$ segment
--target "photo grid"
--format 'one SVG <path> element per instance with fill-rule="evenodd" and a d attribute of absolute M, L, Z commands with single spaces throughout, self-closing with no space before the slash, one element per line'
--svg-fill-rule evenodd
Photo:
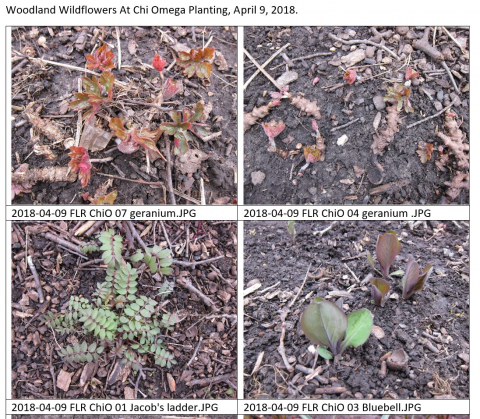
<path fill-rule="evenodd" d="M 465 419 L 470 417 L 470 44 L 470 26 L 406 26 L 310 25 L 302 2 L 297 6 L 230 6 L 231 20 L 222 8 L 197 7 L 173 26 L 140 25 L 136 15 L 130 25 L 77 24 L 69 26 L 30 24 L 5 26 L 7 110 L 6 183 L 6 282 L 5 416 L 15 418 L 164 418 Z M 249 25 L 248 14 L 266 21 Z"/>

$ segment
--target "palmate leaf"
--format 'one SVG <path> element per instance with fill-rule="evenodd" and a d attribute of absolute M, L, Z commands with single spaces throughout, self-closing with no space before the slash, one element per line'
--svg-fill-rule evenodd
<path fill-rule="evenodd" d="M 114 56 L 113 51 L 109 50 L 107 44 L 105 43 L 92 54 L 86 54 L 85 57 L 87 61 L 87 68 L 91 70 L 97 69 L 97 68 L 103 71 L 108 71 L 114 68 L 113 60 Z"/>
<path fill-rule="evenodd" d="M 215 55 L 215 48 L 207 48 L 195 50 L 191 48 L 190 52 L 184 51 L 179 51 L 179 56 L 176 64 L 183 68 L 185 73 L 189 78 L 196 74 L 202 81 L 209 80 L 213 68 L 210 63 L 213 62 Z"/>
<path fill-rule="evenodd" d="M 90 79 L 87 77 L 82 77 L 83 86 L 86 92 L 75 93 L 76 100 L 69 103 L 69 107 L 75 110 L 84 110 L 89 109 L 84 115 L 84 119 L 90 120 L 100 108 L 102 103 L 107 103 L 111 101 L 113 96 L 113 87 L 115 79 L 113 75 L 108 71 L 104 71 L 98 79 L 95 75 Z"/>
<path fill-rule="evenodd" d="M 122 140 L 118 147 L 123 153 L 130 154 L 138 150 L 140 146 L 148 150 L 155 152 L 164 158 L 156 146 L 156 143 L 163 131 L 162 129 L 151 131 L 144 127 L 139 130 L 134 125 L 130 128 L 125 128 L 123 121 L 119 118 L 111 118 L 109 124 L 110 128 L 114 131 L 117 137 Z"/>

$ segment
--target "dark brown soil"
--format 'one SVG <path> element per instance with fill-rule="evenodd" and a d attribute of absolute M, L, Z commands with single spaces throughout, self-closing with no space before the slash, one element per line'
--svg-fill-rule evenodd
<path fill-rule="evenodd" d="M 346 45 L 329 38 L 330 33 L 349 41 L 374 39 L 372 31 L 366 27 L 245 27 L 245 47 L 259 64 L 263 64 L 274 52 L 287 43 L 292 44 L 284 50 L 290 60 L 318 53 L 331 54 L 301 59 L 288 66 L 280 54 L 264 68 L 275 80 L 288 69 L 298 73 L 298 79 L 289 85 L 289 92 L 294 96 L 301 93 L 310 101 L 316 101 L 322 116 L 317 122 L 326 146 L 325 161 L 310 164 L 301 178 L 297 174 L 305 162 L 302 149 L 297 155 L 284 160 L 278 155 L 267 151 L 268 141 L 260 123 L 284 120 L 286 128 L 276 139 L 277 147 L 285 151 L 294 151 L 297 145 L 314 145 L 312 117 L 304 114 L 286 98 L 265 117 L 245 133 L 245 204 L 406 204 L 469 203 L 469 190 L 464 188 L 454 200 L 446 194 L 448 189 L 445 183 L 450 181 L 457 170 L 455 158 L 450 154 L 447 170 L 443 173 L 434 165 L 439 156 L 438 146 L 444 145 L 435 132 L 444 132 L 442 115 L 411 128 L 406 126 L 437 113 L 436 106 L 440 107 L 455 103 L 452 109 L 468 139 L 469 129 L 469 60 L 447 35 L 437 32 L 435 46 L 447 56 L 446 64 L 462 78 L 456 78 L 461 93 L 457 95 L 448 76 L 440 63 L 413 47 L 413 41 L 423 36 L 424 28 L 411 28 L 407 34 L 401 35 L 393 28 L 376 28 L 384 35 L 382 43 L 399 56 L 399 61 L 379 48 L 364 44 Z M 373 123 L 377 113 L 381 111 L 381 121 L 377 131 L 385 129 L 385 110 L 376 109 L 372 98 L 378 95 L 383 97 L 394 81 L 403 82 L 408 65 L 420 73 L 420 78 L 412 79 L 411 98 L 414 113 L 401 112 L 401 126 L 382 156 L 375 156 L 370 149 L 375 131 Z M 267 104 L 271 99 L 268 93 L 276 90 L 274 86 L 263 74 L 258 74 L 244 92 L 244 112 Z M 338 63 L 354 48 L 368 50 L 369 55 L 357 64 L 357 81 L 350 86 L 342 80 L 346 68 Z M 434 145 L 433 157 L 423 165 L 416 152 L 420 140 Z M 245 81 L 258 69 L 245 57 Z M 457 38 L 468 39 L 470 31 L 451 27 L 451 31 Z M 252 173 L 261 171 L 265 175 L 264 182 L 252 181 Z M 345 134 L 349 139 L 344 146 L 337 145 L 337 139 Z M 386 184 L 386 191 L 377 194 L 373 188 Z M 356 123 L 332 132 L 336 128 L 357 119 Z M 316 76 L 320 81 L 313 85 Z M 432 29 L 429 40 L 432 45 Z"/>
<path fill-rule="evenodd" d="M 435 397 L 453 397 L 467 400 L 469 392 L 469 224 L 464 222 L 353 222 L 343 221 L 335 223 L 322 237 L 320 232 L 331 224 L 326 222 L 296 222 L 296 243 L 292 244 L 285 222 L 245 222 L 245 283 L 247 288 L 252 280 L 258 279 L 262 286 L 254 293 L 246 297 L 244 333 L 245 398 L 372 398 L 429 399 Z M 313 355 L 306 349 L 311 345 L 299 328 L 299 317 L 314 296 L 337 300 L 331 293 L 351 290 L 343 300 L 347 313 L 362 307 L 368 308 L 374 316 L 374 325 L 380 327 L 385 335 L 379 339 L 372 334 L 365 343 L 357 348 L 349 347 L 337 365 L 319 358 L 315 367 L 322 366 L 319 376 L 321 382 L 305 380 L 306 374 L 297 370 L 291 373 L 287 371 L 277 350 L 280 341 L 281 329 L 280 312 L 292 301 L 303 281 L 310 263 L 312 273 L 321 267 L 325 274 L 319 279 L 308 278 L 298 298 L 286 317 L 285 353 L 292 364 L 312 367 Z M 429 263 L 433 265 L 434 270 L 424 290 L 408 300 L 402 300 L 401 277 L 391 277 L 392 295 L 383 309 L 371 303 L 370 287 L 360 283 L 372 270 L 365 255 L 367 249 L 373 256 L 377 237 L 392 228 L 401 238 L 403 247 L 390 272 L 405 268 L 410 253 L 422 267 Z M 389 352 L 402 348 L 409 357 L 408 369 L 404 371 L 387 370 L 385 378 L 379 378 L 380 359 Z M 336 395 L 320 395 L 314 391 L 332 387 L 342 387 Z M 256 360 L 263 351 L 264 355 L 260 370 L 251 376 Z M 265 288 L 275 286 L 267 292 L 261 293 Z"/>
<path fill-rule="evenodd" d="M 221 27 L 195 28 L 195 41 L 192 36 L 192 28 L 138 27 L 120 27 L 122 69 L 111 70 L 116 79 L 127 84 L 129 89 L 114 87 L 114 99 L 96 115 L 97 124 L 107 131 L 109 118 L 126 116 L 140 127 L 157 128 L 161 122 L 171 122 L 168 112 L 149 107 L 125 102 L 129 100 L 153 103 L 161 91 L 161 82 L 158 71 L 149 67 L 156 52 L 167 61 L 164 77 L 183 82 L 184 93 L 178 93 L 161 106 L 177 110 L 192 106 L 201 100 L 213 106 L 207 121 L 212 133 L 223 132 L 220 136 L 205 142 L 197 138 L 189 147 L 208 153 L 208 158 L 191 174 L 179 170 L 179 157 L 172 154 L 173 188 L 181 193 L 176 196 L 177 204 L 200 202 L 200 178 L 204 179 L 206 203 L 230 203 L 237 195 L 235 182 L 237 139 L 237 36 L 235 27 Z M 22 163 L 28 163 L 30 169 L 37 168 L 67 166 L 70 159 L 62 143 L 55 144 L 43 135 L 36 135 L 23 111 L 31 103 L 42 119 L 58 124 L 65 138 L 77 136 L 77 113 L 66 106 L 75 99 L 74 93 L 78 91 L 77 82 L 82 73 L 63 67 L 28 60 L 12 73 L 12 169 L 16 170 Z M 37 182 L 30 193 L 22 193 L 13 200 L 13 204 L 81 204 L 87 202 L 81 196 L 87 192 L 93 197 L 98 188 L 110 179 L 96 172 L 142 182 L 159 182 L 156 186 L 115 179 L 106 192 L 117 190 L 118 196 L 114 204 L 170 204 L 171 200 L 167 198 L 167 165 L 160 157 L 152 163 L 148 173 L 145 152 L 143 148 L 131 154 L 124 154 L 118 150 L 113 137 L 106 149 L 89 153 L 92 160 L 113 157 L 113 162 L 95 163 L 90 182 L 84 189 L 79 182 Z M 115 64 L 119 54 L 115 27 L 98 28 L 94 27 L 20 27 L 12 29 L 12 68 L 17 66 L 25 60 L 13 52 L 30 53 L 35 57 L 83 68 L 86 64 L 85 55 L 103 44 L 99 41 L 91 45 L 92 35 L 99 30 L 115 55 Z M 197 76 L 187 79 L 179 66 L 170 66 L 177 54 L 165 40 L 173 39 L 189 48 L 201 49 L 211 36 L 212 40 L 209 46 L 224 55 L 228 68 L 222 70 L 214 63 L 209 86 L 204 86 Z M 53 161 L 32 152 L 35 142 L 41 145 L 48 145 L 56 156 Z M 76 42 L 86 30 L 87 41 L 83 50 L 78 49 Z M 166 140 L 164 134 L 156 145 L 165 156 Z M 38 42 L 43 36 L 46 47 L 39 46 Z M 174 143 L 170 136 L 168 142 Z M 188 180 L 193 177 L 193 184 Z"/>
<path fill-rule="evenodd" d="M 212 300 L 215 307 L 207 306 L 199 297 L 176 283 L 173 292 L 163 301 L 158 295 L 158 289 L 164 281 L 158 274 L 152 275 L 147 268 L 139 276 L 136 296 L 145 295 L 163 304 L 162 311 L 177 313 L 181 320 L 174 328 L 164 339 L 169 351 L 174 354 L 177 364 L 169 368 L 159 368 L 147 357 L 145 378 L 138 381 L 138 398 L 160 398 L 164 399 L 209 398 L 219 399 L 236 397 L 237 364 L 236 287 L 237 281 L 236 222 L 165 222 L 164 224 L 176 261 L 197 261 L 223 256 L 217 260 L 194 266 L 182 266 L 174 263 L 174 273 L 166 278 L 171 281 L 182 277 L 190 280 L 194 286 Z M 57 354 L 58 345 L 72 343 L 72 338 L 85 339 L 79 334 L 53 334 L 42 318 L 44 313 L 60 311 L 72 296 L 82 296 L 89 299 L 99 283 L 105 281 L 105 269 L 99 251 L 86 257 L 64 249 L 49 239 L 47 233 L 51 233 L 73 243 L 89 241 L 85 236 L 73 237 L 77 222 L 27 222 L 13 223 L 12 238 L 12 399 L 38 398 L 49 399 L 54 397 L 53 371 L 56 381 L 62 368 L 75 374 L 68 390 L 57 389 L 57 397 L 62 399 L 97 398 L 122 399 L 126 387 L 135 388 L 139 374 L 132 372 L 124 382 L 120 381 L 106 386 L 105 370 L 109 372 L 115 360 L 105 357 L 99 359 L 94 375 L 85 387 L 80 387 L 78 381 L 84 368 L 84 364 L 66 365 Z M 144 231 L 143 241 L 150 247 L 154 243 L 167 247 L 167 239 L 159 222 L 135 222 L 134 227 L 140 235 Z M 28 253 L 32 256 L 39 275 L 47 304 L 40 304 L 31 271 L 25 265 L 25 246 L 28 239 Z M 126 225 L 121 222 L 108 222 L 100 229 L 112 228 L 124 238 L 124 258 L 134 253 L 137 244 L 127 239 Z M 193 379 L 222 377 L 206 384 L 189 384 Z M 167 373 L 171 374 L 176 383 L 176 390 L 172 391 L 167 384 Z M 188 231 L 190 253 L 186 254 L 186 231 Z M 194 360 L 188 365 L 198 344 L 199 348 Z M 138 262 L 137 272 L 142 269 L 143 262 Z M 89 345 L 93 336 L 87 336 Z M 54 357 L 49 361 L 51 350 Z"/>

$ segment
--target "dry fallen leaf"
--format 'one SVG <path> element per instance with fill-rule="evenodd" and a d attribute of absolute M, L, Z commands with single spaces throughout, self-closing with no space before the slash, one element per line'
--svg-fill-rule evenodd
<path fill-rule="evenodd" d="M 62 369 L 59 373 L 57 377 L 57 379 L 56 386 L 60 389 L 66 392 L 69 390 L 70 382 L 71 384 L 71 379 L 74 373 L 70 373 Z"/>

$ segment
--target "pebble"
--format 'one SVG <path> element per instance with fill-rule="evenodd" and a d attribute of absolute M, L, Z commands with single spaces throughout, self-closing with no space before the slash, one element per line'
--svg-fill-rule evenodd
<path fill-rule="evenodd" d="M 443 107 L 441 103 L 442 102 L 437 101 L 434 101 L 434 106 L 437 111 L 441 111 L 439 110 L 443 109 Z"/>
<path fill-rule="evenodd" d="M 367 46 L 365 52 L 366 57 L 369 58 L 373 58 L 375 53 L 375 47 L 373 46 Z"/>
<path fill-rule="evenodd" d="M 455 107 L 460 105 L 461 103 L 461 101 L 458 95 L 457 94 L 452 92 L 451 94 L 450 92 L 450 98 L 452 101 L 452 105 L 455 106 Z"/>
<path fill-rule="evenodd" d="M 410 44 L 406 44 L 403 49 L 403 51 L 405 54 L 409 54 L 413 53 L 413 48 Z"/>
<path fill-rule="evenodd" d="M 437 99 L 440 101 L 442 101 L 444 97 L 444 92 L 441 90 L 440 89 L 437 93 Z"/>
<path fill-rule="evenodd" d="M 312 187 L 308 189 L 308 192 L 312 195 L 316 195 L 317 193 L 317 189 L 316 187 Z"/>
<path fill-rule="evenodd" d="M 337 140 L 337 145 L 341 146 L 345 145 L 345 144 L 348 140 L 348 136 L 345 134 L 343 135 L 339 138 Z"/>
<path fill-rule="evenodd" d="M 365 54 L 365 50 L 361 49 L 358 49 L 341 58 L 341 62 L 347 66 L 348 67 L 352 66 L 366 58 Z"/>
<path fill-rule="evenodd" d="M 251 179 L 253 184 L 256 185 L 261 184 L 264 180 L 266 176 L 265 173 L 264 173 L 260 171 L 256 171 L 251 173 Z"/>
<path fill-rule="evenodd" d="M 298 80 L 298 73 L 294 71 L 288 71 L 284 73 L 276 80 L 279 85 L 283 87 L 286 86 L 294 81 Z"/>
<path fill-rule="evenodd" d="M 374 107 L 375 105 L 376 110 L 381 110 L 385 109 L 386 105 L 383 99 L 383 96 L 379 94 L 375 96 L 374 95 L 373 101 Z"/>
<path fill-rule="evenodd" d="M 407 26 L 400 26 L 396 28 L 396 32 L 401 35 L 406 35 L 408 33 L 409 29 L 409 27 Z"/>

